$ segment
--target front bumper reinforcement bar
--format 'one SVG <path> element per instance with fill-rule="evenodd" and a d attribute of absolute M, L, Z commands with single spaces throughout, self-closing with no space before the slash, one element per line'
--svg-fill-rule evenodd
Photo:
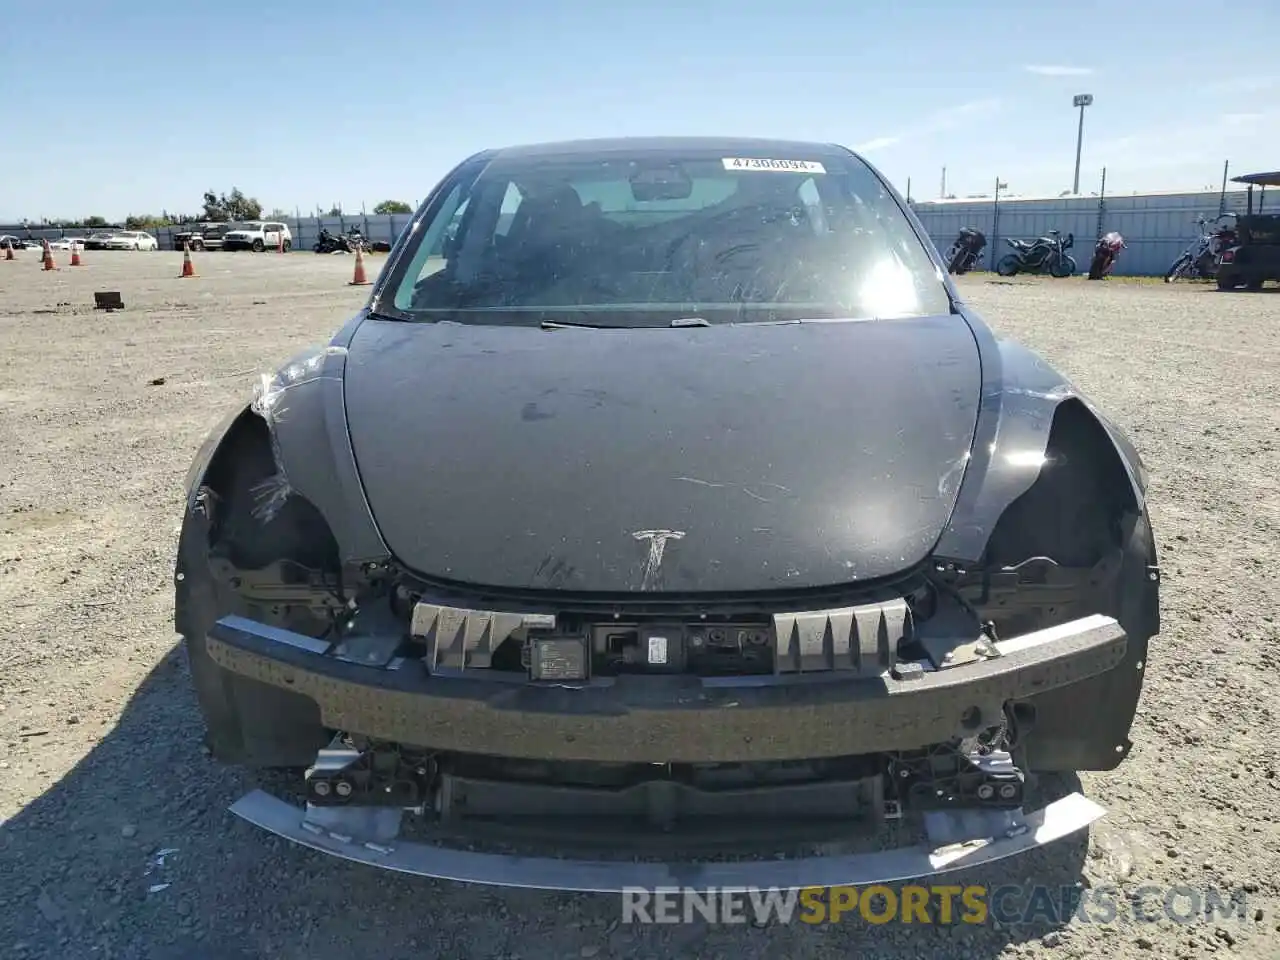
<path fill-rule="evenodd" d="M 609 762 L 624 758 L 637 763 L 728 763 L 844 756 L 915 748 L 974 732 L 980 726 L 997 722 L 1006 703 L 1074 684 L 1116 668 L 1124 660 L 1128 636 L 1113 618 L 1095 615 L 992 643 L 991 656 L 939 670 L 925 664 L 905 664 L 880 676 L 847 678 L 839 673 L 758 678 L 626 677 L 575 685 L 501 681 L 496 671 L 477 670 L 474 677 L 433 676 L 420 661 L 395 657 L 384 662 L 334 655 L 328 643 L 238 617 L 226 617 L 214 624 L 207 637 L 208 655 L 227 671 L 315 700 L 326 728 L 440 751 L 499 755 L 523 759 Z"/>

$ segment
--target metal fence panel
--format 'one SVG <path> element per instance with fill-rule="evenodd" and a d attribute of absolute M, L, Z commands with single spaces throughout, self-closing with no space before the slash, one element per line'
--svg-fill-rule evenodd
<path fill-rule="evenodd" d="M 1086 269 L 1101 224 L 1101 232 L 1120 231 L 1128 246 L 1117 263 L 1116 274 L 1158 276 L 1197 235 L 1196 216 L 1217 217 L 1222 196 L 1219 192 L 1182 194 L 1044 199 L 1000 199 L 998 221 L 994 199 L 913 202 L 912 207 L 937 247 L 945 253 L 962 227 L 974 227 L 987 235 L 989 244 L 982 265 L 987 268 L 1009 249 L 1006 238 L 1034 239 L 1052 229 L 1076 234 L 1073 253 L 1082 271 Z M 1230 190 L 1226 195 L 1226 210 L 1230 213 L 1244 213 L 1246 192 Z"/>
<path fill-rule="evenodd" d="M 998 222 L 992 198 L 951 201 L 914 201 L 912 206 L 934 243 L 945 252 L 962 227 L 975 227 L 987 235 L 989 245 L 982 265 L 987 268 L 1009 248 L 1005 238 L 1033 239 L 1052 229 L 1075 233 L 1076 243 L 1073 253 L 1082 271 L 1086 269 L 1098 231 L 1118 230 L 1129 244 L 1117 263 L 1116 274 L 1159 276 L 1197 234 L 1196 216 L 1216 217 L 1222 195 L 1218 191 L 1202 193 L 1099 197 L 1000 199 Z M 411 222 L 413 214 L 377 215 L 356 214 L 327 217 L 282 218 L 291 228 L 294 251 L 310 251 L 323 227 L 340 234 L 357 225 L 370 240 L 393 243 Z M 95 231 L 85 229 L 29 228 L 20 226 L 0 226 L 0 233 L 40 237 L 83 236 Z M 1243 213 L 1245 206 L 1245 191 L 1229 191 L 1226 195 L 1227 212 Z M 156 236 L 162 249 L 172 249 L 172 236 L 182 227 L 165 227 L 149 231 Z"/>

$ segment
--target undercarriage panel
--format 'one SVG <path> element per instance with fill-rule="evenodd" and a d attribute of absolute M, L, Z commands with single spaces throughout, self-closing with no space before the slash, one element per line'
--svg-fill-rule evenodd
<path fill-rule="evenodd" d="M 619 893 L 631 889 L 778 888 L 789 891 L 807 887 L 900 882 L 975 867 L 1040 847 L 1083 830 L 1106 814 L 1104 808 L 1076 792 L 1028 815 L 1007 811 L 939 812 L 925 816 L 927 838 L 921 843 L 900 848 L 839 855 L 704 862 L 646 862 L 542 857 L 454 848 L 435 843 L 400 839 L 403 811 L 393 808 L 301 809 L 261 791 L 253 791 L 231 806 L 231 813 L 271 833 L 317 851 L 381 869 L 424 877 L 495 886 L 576 892 Z"/>

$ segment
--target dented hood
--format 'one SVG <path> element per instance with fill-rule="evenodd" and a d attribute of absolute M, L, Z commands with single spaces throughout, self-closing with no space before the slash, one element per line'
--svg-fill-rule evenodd
<path fill-rule="evenodd" d="M 817 586 L 887 576 L 920 562 L 938 539 L 951 513 L 972 441 L 982 383 L 977 349 L 966 321 L 954 316 L 907 320 L 620 330 L 540 329 L 366 320 L 355 332 L 346 367 L 345 401 L 354 452 L 372 514 L 398 561 L 424 575 L 493 587 L 602 591 L 730 592 Z"/>

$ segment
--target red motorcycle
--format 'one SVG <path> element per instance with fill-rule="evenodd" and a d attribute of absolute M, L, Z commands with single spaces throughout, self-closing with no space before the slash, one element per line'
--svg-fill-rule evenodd
<path fill-rule="evenodd" d="M 1119 254 L 1120 250 L 1127 246 L 1121 234 L 1115 231 L 1111 231 L 1102 236 L 1096 243 L 1088 275 L 1089 280 L 1102 280 L 1111 273 Z"/>

